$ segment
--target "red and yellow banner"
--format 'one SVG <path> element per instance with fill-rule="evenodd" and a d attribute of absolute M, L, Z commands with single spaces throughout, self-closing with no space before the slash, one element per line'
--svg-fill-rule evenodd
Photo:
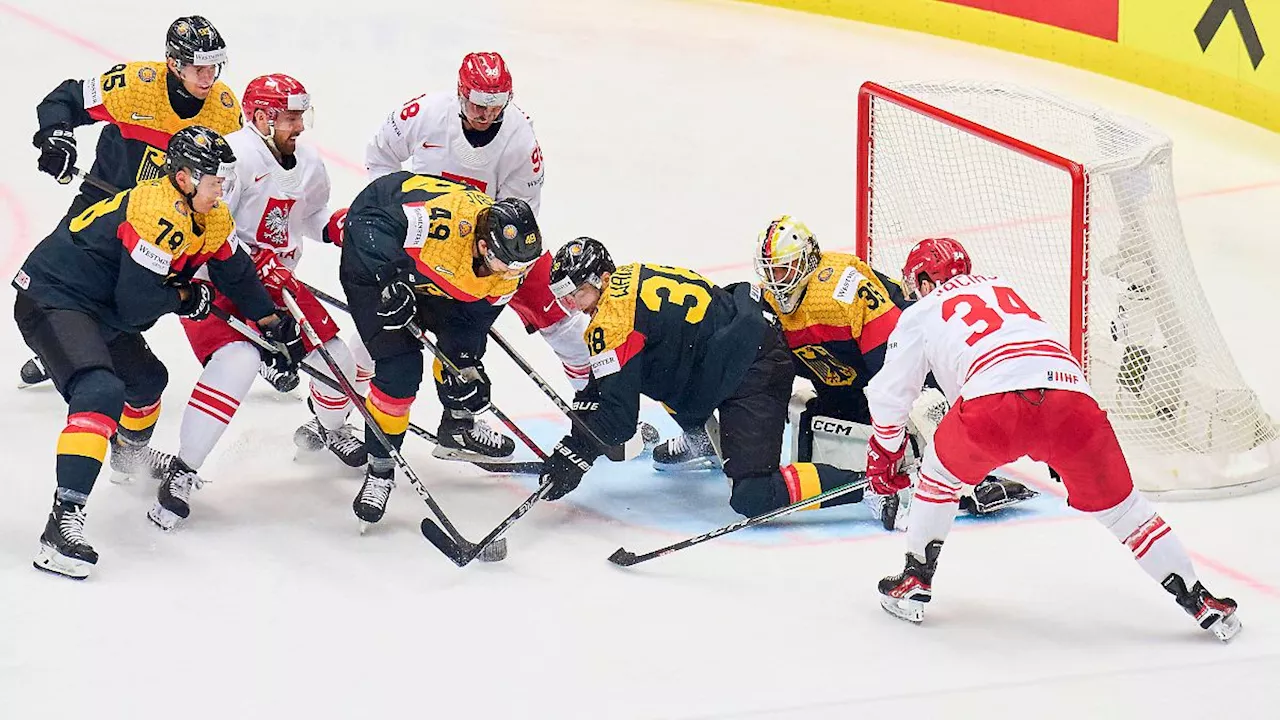
<path fill-rule="evenodd" d="M 1280 0 L 744 0 L 750 2 L 852 19 L 958 39 L 1067 64 L 1139 84 L 1225 112 L 1280 132 Z"/>

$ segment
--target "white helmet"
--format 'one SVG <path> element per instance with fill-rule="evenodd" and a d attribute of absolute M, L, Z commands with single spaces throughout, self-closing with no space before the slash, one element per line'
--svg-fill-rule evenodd
<path fill-rule="evenodd" d="M 803 296 L 808 280 L 820 265 L 820 249 L 814 236 L 807 226 L 788 215 L 783 215 L 772 221 L 768 227 L 760 233 L 754 259 L 754 267 L 764 289 L 775 295 L 780 311 L 784 314 L 790 314 L 796 310 Z"/>

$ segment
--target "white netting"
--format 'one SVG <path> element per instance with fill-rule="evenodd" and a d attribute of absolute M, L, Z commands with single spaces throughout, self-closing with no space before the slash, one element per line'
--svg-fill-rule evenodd
<path fill-rule="evenodd" d="M 972 255 L 975 269 L 1009 278 L 1038 312 L 1082 345 L 1088 378 L 1101 405 L 1108 411 L 1141 489 L 1177 495 L 1221 494 L 1267 486 L 1280 472 L 1280 448 L 1275 427 L 1239 374 L 1204 298 L 1184 241 L 1172 182 L 1170 140 L 1142 122 L 1029 89 L 988 83 L 890 83 L 889 89 L 1081 165 L 1085 172 L 1085 209 L 1073 230 L 1073 178 L 1066 168 L 1003 146 L 991 133 L 957 128 L 925 110 L 904 107 L 869 90 L 869 110 L 860 121 L 868 133 L 869 186 L 859 190 L 869 196 L 869 260 L 876 268 L 897 278 L 909 248 L 924 237 L 949 236 L 960 240 Z M 1071 320 L 1072 288 L 1083 290 L 1083 322 Z M 1073 254 L 1083 272 L 1073 272 Z"/>

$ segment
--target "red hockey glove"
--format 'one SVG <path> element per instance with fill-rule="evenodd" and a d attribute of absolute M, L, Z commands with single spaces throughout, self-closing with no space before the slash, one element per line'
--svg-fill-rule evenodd
<path fill-rule="evenodd" d="M 866 467 L 866 474 L 872 490 L 878 495 L 889 495 L 909 487 L 911 483 L 909 476 L 902 472 L 900 468 L 906 447 L 906 441 L 897 451 L 888 451 L 874 435 L 869 440 Z"/>
<path fill-rule="evenodd" d="M 322 232 L 322 241 L 336 246 L 341 247 L 343 243 L 343 231 L 349 208 L 341 208 L 333 213 Z"/>
<path fill-rule="evenodd" d="M 254 256 L 257 273 L 264 287 L 274 296 L 278 299 L 283 289 L 288 289 L 290 293 L 296 296 L 301 293 L 301 287 L 290 270 L 281 263 L 272 249 L 260 248 Z"/>

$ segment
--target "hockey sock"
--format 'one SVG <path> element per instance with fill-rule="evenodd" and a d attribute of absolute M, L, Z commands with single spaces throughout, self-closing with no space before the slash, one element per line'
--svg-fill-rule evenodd
<path fill-rule="evenodd" d="M 66 425 L 59 436 L 57 446 L 56 474 L 58 487 L 57 496 L 59 500 L 85 504 L 107 453 L 109 438 L 116 432 L 117 424 L 112 418 L 97 412 L 70 413 Z"/>
<path fill-rule="evenodd" d="M 959 508 L 959 500 L 961 487 L 959 482 L 946 479 L 922 471 L 914 495 L 914 500 L 910 510 L 907 534 L 907 551 L 922 559 L 926 557 L 925 549 L 930 541 L 944 541 L 949 533 Z"/>
<path fill-rule="evenodd" d="M 342 426 L 353 408 L 352 403 L 342 390 L 329 388 L 313 379 L 310 384 L 310 391 L 313 409 L 320 423 L 328 430 L 334 430 Z M 324 346 L 342 373 L 355 384 L 357 373 L 352 355 L 345 343 L 335 338 L 326 342 Z M 307 359 L 313 364 L 328 369 L 322 358 L 312 358 L 310 354 Z M 320 355 L 315 350 L 311 355 Z"/>
<path fill-rule="evenodd" d="M 796 463 L 781 467 L 781 477 L 786 485 L 791 504 L 804 500 L 855 481 L 856 477 L 853 472 L 824 464 Z M 852 492 L 845 495 L 804 508 L 807 510 L 859 502 L 862 498 L 862 492 Z"/>
<path fill-rule="evenodd" d="M 241 400 L 249 390 L 258 372 L 261 356 L 257 349 L 247 342 L 236 342 L 221 347 L 210 357 L 192 392 L 181 421 L 179 458 L 194 470 L 199 470 L 237 412 Z"/>
<path fill-rule="evenodd" d="M 409 411 L 415 397 L 403 398 L 395 398 L 385 394 L 373 385 L 365 401 L 366 406 L 377 425 L 388 438 L 394 447 L 400 449 L 409 424 Z M 371 457 L 387 457 L 388 453 L 378 440 L 371 427 L 366 427 L 366 443 Z"/>
<path fill-rule="evenodd" d="M 370 385 L 375 373 L 375 364 L 358 334 L 353 336 L 350 343 L 349 350 L 355 365 L 355 375 L 353 384 L 357 393 L 362 397 L 368 397 Z"/>
<path fill-rule="evenodd" d="M 1143 570 L 1157 582 L 1162 582 L 1171 572 L 1182 577 L 1187 587 L 1193 586 L 1198 580 L 1192 563 L 1184 547 L 1151 503 L 1135 488 L 1122 502 L 1107 510 L 1089 513 L 1111 531 L 1113 535 L 1128 547 Z"/>
<path fill-rule="evenodd" d="M 118 426 L 118 434 L 120 440 L 131 445 L 140 446 L 148 443 L 153 432 L 160 413 L 161 402 L 158 398 L 154 403 L 140 407 L 127 403 L 123 407 Z"/>

